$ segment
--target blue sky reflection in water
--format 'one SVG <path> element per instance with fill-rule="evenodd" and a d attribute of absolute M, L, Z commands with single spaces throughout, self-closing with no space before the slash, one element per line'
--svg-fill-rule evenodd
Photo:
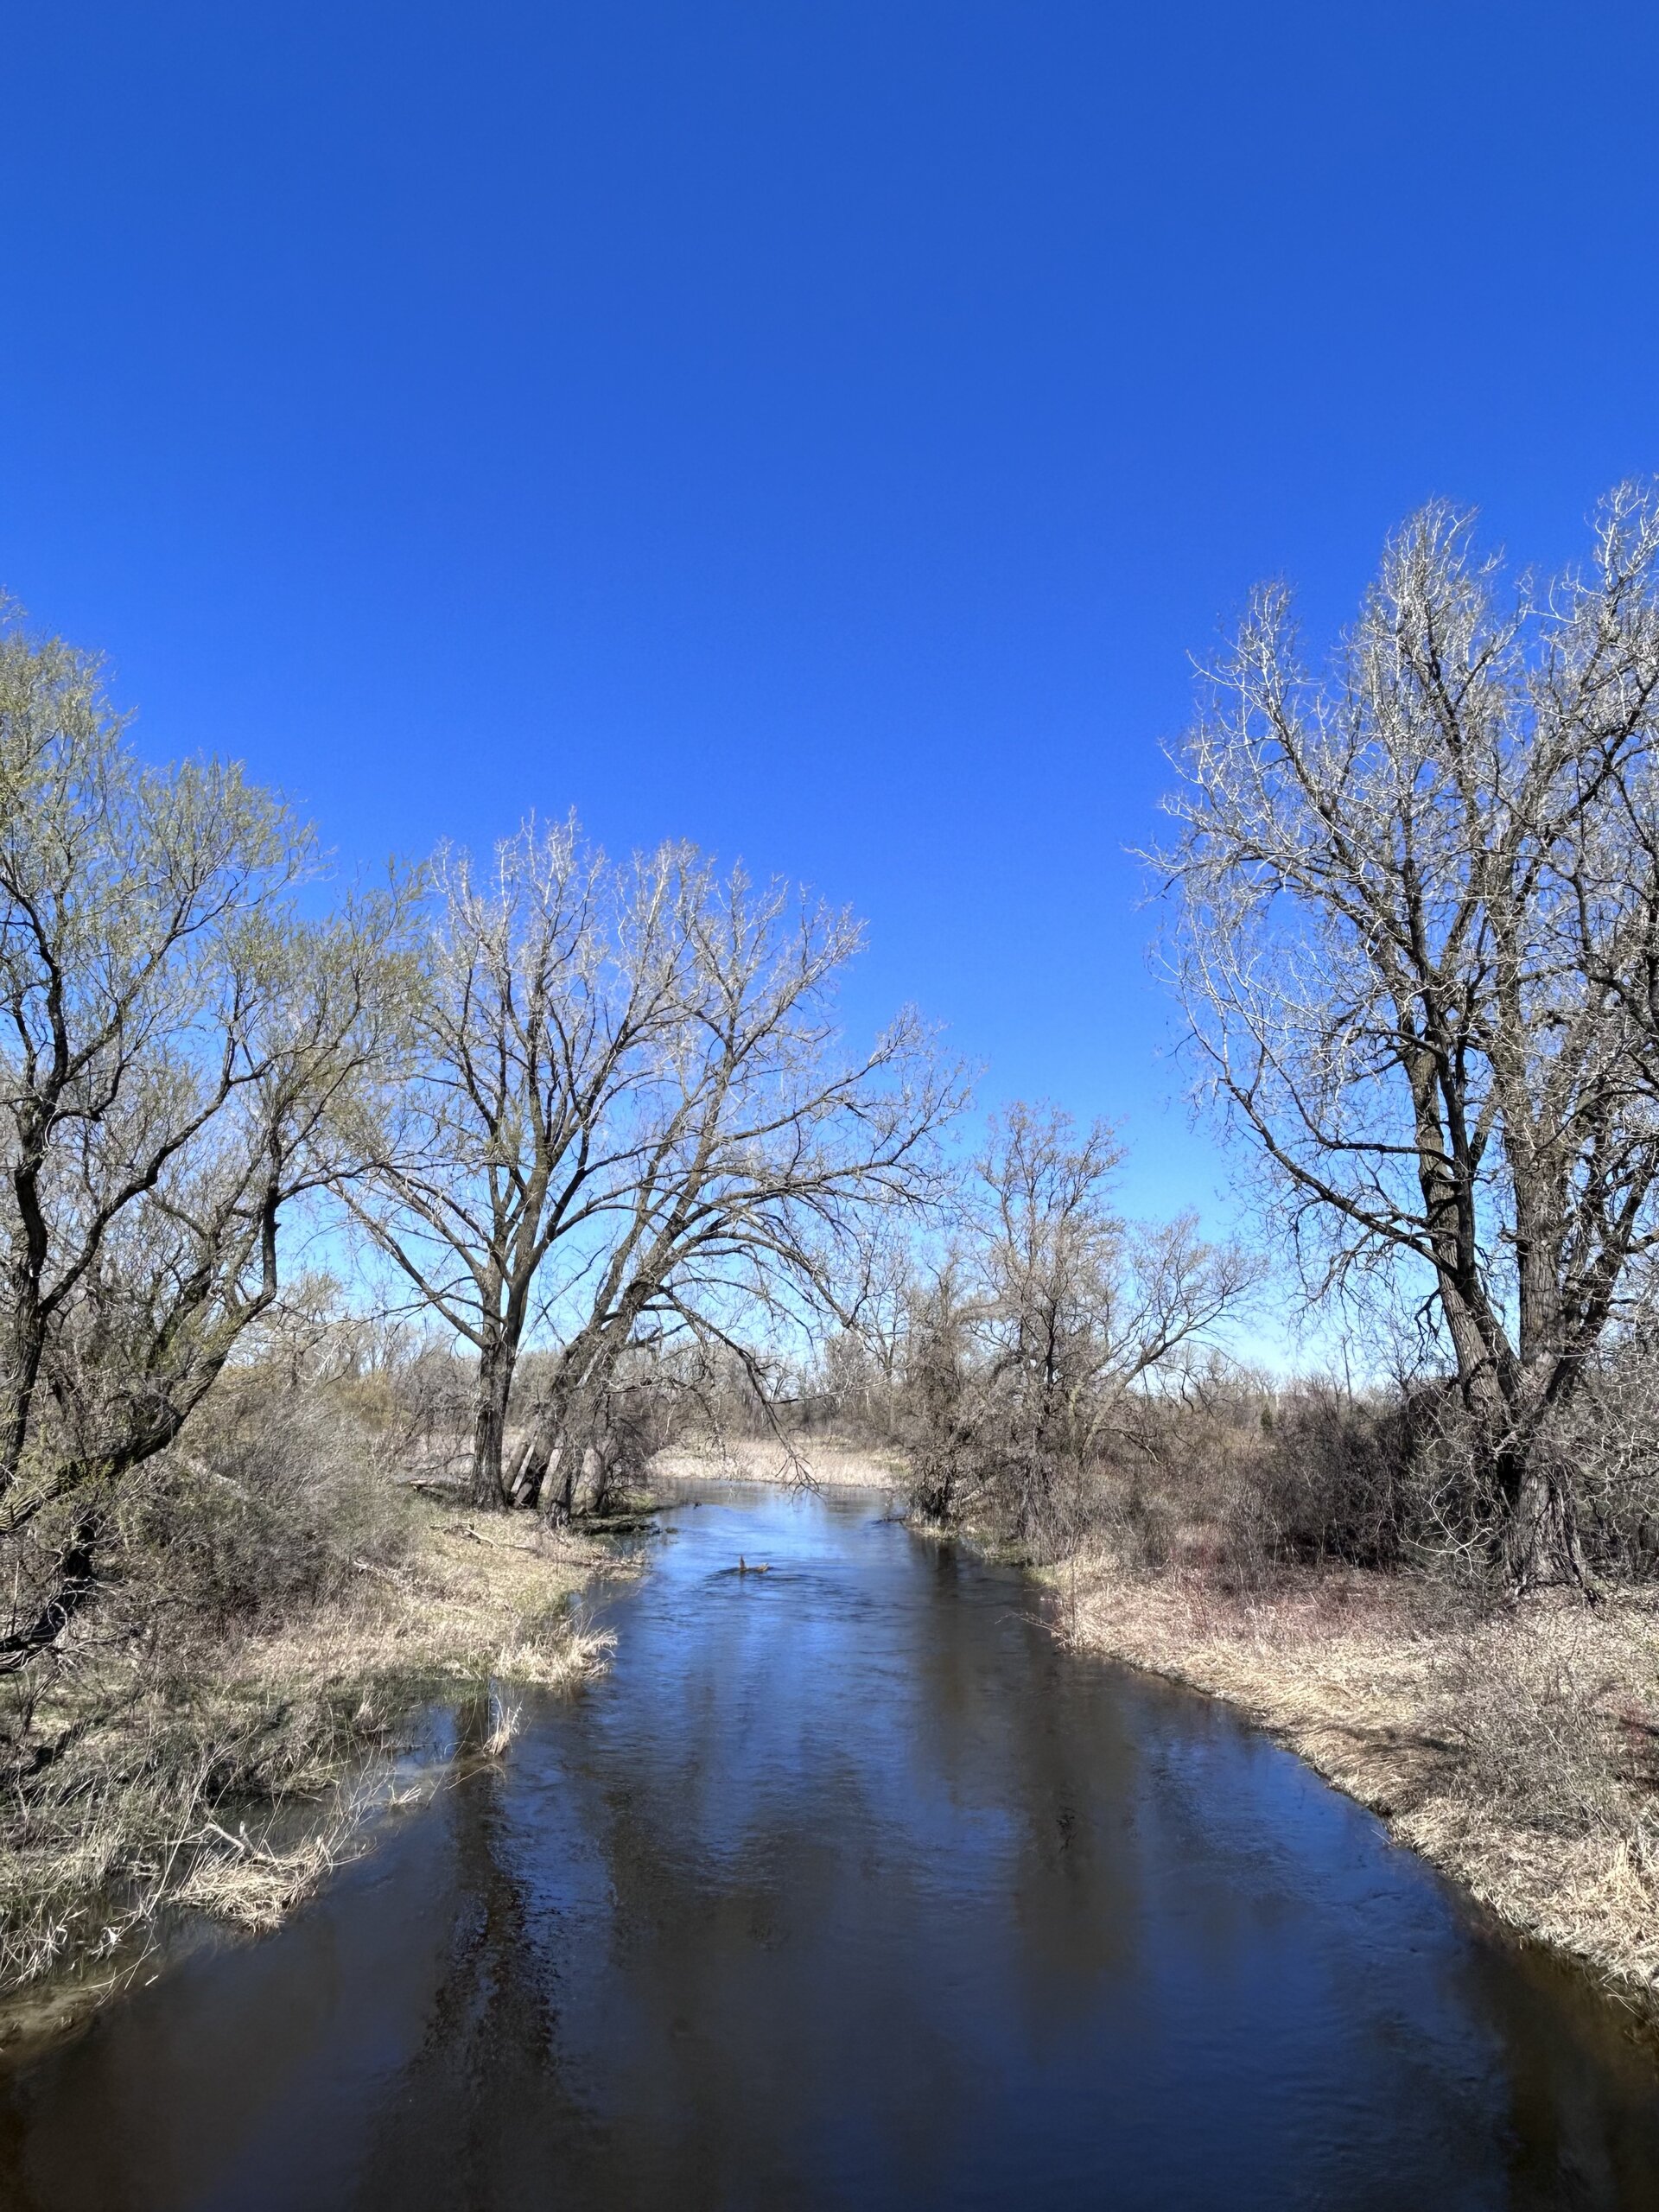
<path fill-rule="evenodd" d="M 1062 1652 L 1029 1613 L 1031 1587 L 877 1520 L 868 1498 L 794 1501 L 753 1491 L 678 1514 L 650 1578 L 618 1602 L 615 1671 L 575 1705 L 536 1708 L 505 1767 L 443 1795 L 273 1939 L 190 1958 L 0 2085 L 0 2200 L 21 2212 L 276 2212 L 276 2208 L 849 2207 L 1344 2208 L 1643 2208 L 1659 2201 L 1659 2112 L 1653 2061 L 1576 1980 L 1499 1939 L 1364 1814 L 1212 1704 Z M 740 1552 L 772 1565 L 764 1579 L 733 1573 Z"/>

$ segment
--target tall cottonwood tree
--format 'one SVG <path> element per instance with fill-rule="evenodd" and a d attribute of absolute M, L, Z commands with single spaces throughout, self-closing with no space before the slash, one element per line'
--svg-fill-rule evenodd
<path fill-rule="evenodd" d="M 499 848 L 486 874 L 461 855 L 439 855 L 413 1077 L 378 1146 L 377 1175 L 353 1202 L 379 1248 L 479 1357 L 472 1484 L 478 1503 L 535 1501 L 569 1511 L 585 1457 L 602 1444 L 604 1397 L 627 1352 L 685 1336 L 724 1345 L 735 1313 L 794 1306 L 825 1279 L 825 1253 L 864 1207 L 914 1200 L 930 1173 L 928 1140 L 955 1104 L 956 1084 L 935 1071 L 922 1025 L 906 1014 L 863 1057 L 839 1058 L 830 1013 L 834 985 L 861 938 L 852 918 L 736 871 L 723 878 L 696 849 L 677 842 L 620 864 L 588 847 L 575 826 L 529 824 Z M 537 1336 L 550 1345 L 515 1454 L 505 1450 L 513 1375 L 524 1344 Z"/>
<path fill-rule="evenodd" d="M 1473 552 L 1471 518 L 1442 505 L 1424 510 L 1392 541 L 1357 623 L 1322 674 L 1303 661 L 1286 590 L 1259 591 L 1233 645 L 1210 673 L 1180 761 L 1177 842 L 1160 858 L 1177 897 L 1172 963 L 1214 1093 L 1269 1167 L 1288 1231 L 1318 1291 L 1370 1269 L 1416 1268 L 1469 1414 L 1487 1539 L 1522 1583 L 1581 1575 L 1570 1469 L 1558 1445 L 1561 1423 L 1659 1232 L 1659 859 L 1655 747 L 1659 716 L 1659 516 L 1651 491 L 1625 486 L 1603 505 L 1589 564 L 1546 586 L 1503 587 L 1497 565 Z"/>
<path fill-rule="evenodd" d="M 294 894 L 315 866 L 312 841 L 278 801 L 214 761 L 153 770 L 137 761 L 104 695 L 99 663 L 56 640 L 34 641 L 13 623 L 0 636 L 0 1535 L 13 1592 L 10 1624 L 0 1636 L 0 1670 L 16 1669 L 52 1643 L 97 1586 L 99 1543 L 125 1478 L 172 1441 L 278 1287 L 278 1226 L 284 1210 L 348 1167 L 340 1135 L 347 1096 L 385 1052 L 397 1020 L 397 898 L 362 901 L 320 923 L 302 918 Z"/>
<path fill-rule="evenodd" d="M 476 1503 L 496 1506 L 505 1499 L 503 1459 L 512 1382 L 526 1337 L 550 1310 L 542 1270 L 556 1245 L 569 1277 L 557 1286 L 567 1296 L 590 1268 L 639 1168 L 652 1089 L 667 1061 L 687 997 L 689 916 L 702 895 L 704 866 L 687 847 L 667 844 L 646 860 L 614 867 L 584 844 L 573 822 L 543 826 L 531 820 L 480 869 L 467 853 L 442 847 L 429 871 L 429 907 L 409 1064 L 368 1146 L 374 1171 L 350 1199 L 358 1218 L 418 1295 L 476 1354 L 472 1483 Z"/>

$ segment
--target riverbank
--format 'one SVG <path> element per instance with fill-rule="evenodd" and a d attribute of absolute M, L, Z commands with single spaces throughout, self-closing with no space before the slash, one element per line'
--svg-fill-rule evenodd
<path fill-rule="evenodd" d="M 73 2010 L 130 1975 L 162 1917 L 186 1907 L 254 1929 L 271 1927 L 365 1840 L 367 1818 L 387 1802 L 402 1732 L 425 1703 L 470 1699 L 484 1714 L 477 1751 L 499 1752 L 512 1732 L 507 1687 L 569 1688 L 603 1668 L 611 1640 L 587 1624 L 582 1601 L 597 1578 L 620 1571 L 617 1552 L 601 1541 L 550 1531 L 537 1521 L 480 1516 L 442 1500 L 405 1497 L 398 1541 L 377 1557 L 353 1559 L 328 1600 L 212 1634 L 197 1623 L 181 1634 L 134 1633 L 114 1592 L 10 1719 L 14 1784 L 0 1848 L 0 1992 L 15 1992 L 50 1974 Z"/>
<path fill-rule="evenodd" d="M 1623 1591 L 1590 1608 L 1561 1592 L 1496 1607 L 1429 1580 L 1334 1567 L 1288 1567 L 1231 1589 L 1212 1567 L 1177 1559 L 1158 1570 L 1134 1568 L 1100 1546 L 1035 1573 L 1052 1594 L 1055 1631 L 1075 1645 L 1223 1698 L 1342 1790 L 1384 1818 L 1395 1837 L 1451 1875 L 1517 1932 L 1576 1959 L 1644 2018 L 1659 2024 L 1659 1592 Z M 903 1461 L 836 1440 L 801 1446 L 807 1471 L 817 1484 L 903 1491 Z M 731 1448 L 737 1479 L 798 1481 L 779 1448 L 750 1443 Z M 665 1455 L 661 1471 L 734 1478 L 734 1467 L 709 1452 Z M 1001 1550 L 988 1530 L 958 1531 L 984 1549 Z"/>
<path fill-rule="evenodd" d="M 1060 1633 L 1079 1646 L 1224 1697 L 1340 1789 L 1382 1815 L 1397 1838 L 1451 1874 L 1518 1932 L 1576 1957 L 1649 2020 L 1659 2020 L 1659 1598 L 1624 1592 L 1591 1609 L 1564 1595 L 1482 1612 L 1431 1585 L 1346 1569 L 1289 1569 L 1258 1590 L 1228 1592 L 1197 1570 L 1135 1574 L 1100 1551 L 1044 1571 Z"/>
<path fill-rule="evenodd" d="M 1247 1725 L 1140 1675 L 1056 1653 L 1031 1587 L 918 1541 L 867 1491 L 707 1482 L 680 1496 L 645 1573 L 613 1609 L 624 1661 L 594 1698 L 525 1700 L 518 1738 L 499 1766 L 396 1823 L 368 1867 L 334 1883 L 266 1942 L 214 1944 L 106 2009 L 98 2031 L 0 2065 L 0 2201 L 72 2212 L 361 2203 L 449 2212 L 459 2172 L 479 2203 L 566 2202 L 613 2212 L 676 2212 L 693 2200 L 799 2203 L 840 2207 L 1135 2202 L 1232 2212 L 1249 2207 L 1572 2202 L 1620 2212 L 1659 2202 L 1659 2074 L 1611 2010 L 1495 1943 L 1356 1806 L 1269 1752 Z"/>
<path fill-rule="evenodd" d="M 658 1453 L 650 1465 L 652 1480 L 742 1482 L 807 1488 L 871 1490 L 895 1496 L 906 1490 L 909 1472 L 901 1457 L 838 1439 L 791 1439 L 788 1448 L 771 1439 L 737 1439 L 721 1445 L 709 1441 L 678 1446 Z"/>

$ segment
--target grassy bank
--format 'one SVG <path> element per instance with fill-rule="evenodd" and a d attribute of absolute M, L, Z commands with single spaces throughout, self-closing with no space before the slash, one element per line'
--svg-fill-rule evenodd
<path fill-rule="evenodd" d="M 1659 2018 L 1659 1596 L 1624 1592 L 1592 1608 L 1565 1596 L 1539 1596 L 1521 1605 L 1481 1608 L 1435 1584 L 1349 1569 L 1287 1568 L 1254 1588 L 1228 1591 L 1199 1568 L 1135 1573 L 1099 1548 L 1043 1571 L 1056 1596 L 1058 1625 L 1076 1643 L 1225 1698 L 1344 1791 L 1383 1815 L 1396 1836 L 1463 1883 L 1513 1928 L 1577 1957 L 1650 2018 Z"/>
<path fill-rule="evenodd" d="M 42 1680 L 14 1688 L 7 1726 L 14 1772 L 0 1859 L 0 1987 L 14 1993 L 50 1974 L 57 2003 L 73 2007 L 130 1974 L 164 1915 L 188 1907 L 254 1929 L 271 1927 L 335 1865 L 364 1847 L 368 1816 L 387 1802 L 395 1752 L 414 1713 L 434 1698 L 461 1700 L 474 1716 L 472 1757 L 499 1753 L 512 1729 L 511 1686 L 562 1688 L 602 1667 L 609 1641 L 586 1624 L 581 1602 L 596 1577 L 620 1571 L 612 1547 L 404 1493 L 371 1555 L 348 1560 L 323 1600 L 217 1625 L 147 1603 L 141 1620 L 129 1617 L 117 1591 Z"/>

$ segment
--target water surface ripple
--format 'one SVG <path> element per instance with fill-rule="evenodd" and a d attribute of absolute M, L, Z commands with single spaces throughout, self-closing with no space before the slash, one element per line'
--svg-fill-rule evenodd
<path fill-rule="evenodd" d="M 1573 1975 L 1511 1946 L 1353 1805 L 1212 1703 L 1059 1649 L 1033 1616 L 1030 1587 L 882 1521 L 871 1499 L 725 1491 L 675 1510 L 649 1575 L 611 1608 L 620 1642 L 613 1674 L 575 1702 L 534 1706 L 505 1764 L 447 1789 L 272 1939 L 202 1950 L 0 2079 L 0 2203 L 18 2212 L 326 2212 L 326 2208 L 676 2208 L 893 2207 L 1427 2208 L 1659 2206 L 1659 2075 L 1652 2056 Z M 740 1554 L 772 1571 L 737 1576 Z"/>

